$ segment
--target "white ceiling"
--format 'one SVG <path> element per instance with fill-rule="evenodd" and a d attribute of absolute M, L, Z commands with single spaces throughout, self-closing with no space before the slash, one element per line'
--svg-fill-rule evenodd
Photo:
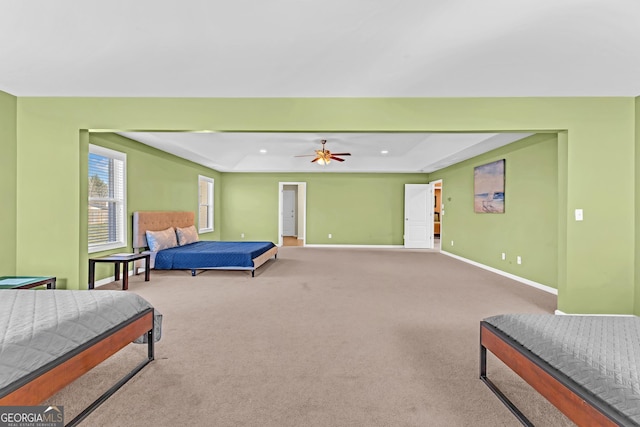
<path fill-rule="evenodd" d="M 208 132 L 204 133 L 176 132 L 122 132 L 120 135 L 223 172 L 395 172 L 401 173 L 420 172 L 431 172 L 510 143 L 530 135 L 523 133 L 326 133 L 319 134 L 307 133 L 260 133 Z M 312 162 L 315 149 L 322 149 L 321 139 L 327 139 L 326 148 L 335 153 L 350 152 L 351 156 L 345 158 L 344 162 L 332 161 L 329 165 L 323 166 Z M 302 155 L 311 155 L 311 157 L 294 157 Z"/>
<path fill-rule="evenodd" d="M 315 0 L 135 0 L 3 0 L 0 7 L 0 90 L 19 96 L 180 97 L 484 97 L 555 96 L 640 96 L 640 0 Z M 152 134 L 134 136 L 147 143 L 221 170 L 312 170 L 312 165 L 292 155 L 314 151 L 323 137 L 332 151 L 351 151 L 354 155 L 342 164 L 330 164 L 345 171 L 429 171 L 475 152 L 502 144 L 507 136 L 460 134 L 455 135 L 403 134 L 251 134 Z M 254 152 L 263 145 L 269 151 L 263 156 Z M 390 151 L 386 158 L 379 157 L 383 145 Z"/>
<path fill-rule="evenodd" d="M 2 0 L 0 8 L 0 90 L 19 96 L 226 97 L 483 97 L 506 96 L 639 96 L 640 88 L 640 0 L 267 0 L 107 0 Z"/>

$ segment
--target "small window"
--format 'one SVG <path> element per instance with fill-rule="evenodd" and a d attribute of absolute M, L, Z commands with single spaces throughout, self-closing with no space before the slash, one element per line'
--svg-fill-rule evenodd
<path fill-rule="evenodd" d="M 126 230 L 126 154 L 90 144 L 88 162 L 88 252 L 95 252 L 122 247 L 126 246 L 127 235 Z"/>
<path fill-rule="evenodd" d="M 198 179 L 199 179 L 198 187 L 199 191 L 199 214 L 198 218 L 199 224 L 199 233 L 214 231 L 214 179 L 199 175 Z"/>

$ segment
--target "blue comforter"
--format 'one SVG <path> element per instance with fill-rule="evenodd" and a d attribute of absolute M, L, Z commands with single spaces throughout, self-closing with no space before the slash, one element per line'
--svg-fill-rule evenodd
<path fill-rule="evenodd" d="M 250 269 L 254 267 L 252 260 L 275 246 L 273 242 L 238 242 L 216 241 L 201 241 L 189 244 L 159 251 L 155 259 L 155 269 L 196 269 L 219 268 L 246 268 Z"/>

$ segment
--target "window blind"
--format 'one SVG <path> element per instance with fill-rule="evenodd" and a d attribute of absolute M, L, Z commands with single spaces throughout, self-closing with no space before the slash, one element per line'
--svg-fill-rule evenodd
<path fill-rule="evenodd" d="M 88 243 L 90 251 L 102 250 L 126 245 L 125 182 L 126 154 L 95 146 L 90 146 L 88 174 Z"/>
<path fill-rule="evenodd" d="M 214 180 L 211 178 L 203 176 L 199 176 L 199 207 L 198 224 L 200 232 L 207 231 L 213 231 L 214 227 L 213 219 L 214 215 L 214 204 L 213 200 Z"/>

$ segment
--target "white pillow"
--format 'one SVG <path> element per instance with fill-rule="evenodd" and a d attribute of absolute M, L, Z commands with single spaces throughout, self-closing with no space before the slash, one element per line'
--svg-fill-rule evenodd
<path fill-rule="evenodd" d="M 177 227 L 176 232 L 179 245 L 185 245 L 190 243 L 199 242 L 199 236 L 197 231 L 194 225 L 187 227 L 183 228 Z"/>
<path fill-rule="evenodd" d="M 153 252 L 177 246 L 176 232 L 173 227 L 160 231 L 146 231 L 146 236 L 149 249 Z"/>

